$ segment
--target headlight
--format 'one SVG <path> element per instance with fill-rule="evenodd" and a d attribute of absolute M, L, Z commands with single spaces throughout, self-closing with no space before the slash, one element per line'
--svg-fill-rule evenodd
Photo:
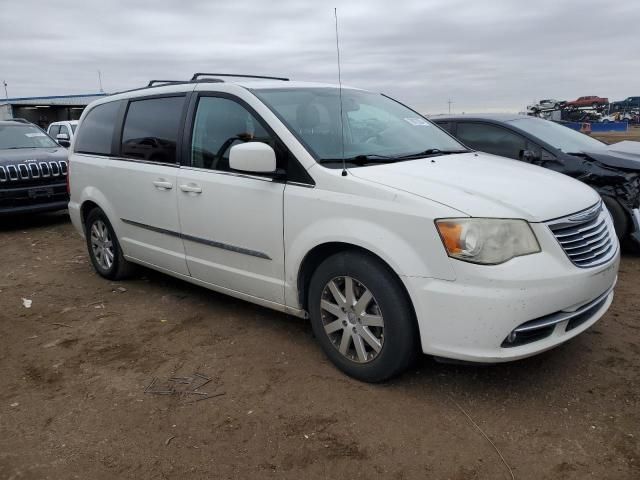
<path fill-rule="evenodd" d="M 464 261 L 482 264 L 498 264 L 503 263 L 515 257 L 540 252 L 541 250 L 537 240 L 529 224 L 525 220 L 509 219 L 462 218 L 458 219 L 441 219 L 436 221 L 436 226 L 449 256 Z"/>

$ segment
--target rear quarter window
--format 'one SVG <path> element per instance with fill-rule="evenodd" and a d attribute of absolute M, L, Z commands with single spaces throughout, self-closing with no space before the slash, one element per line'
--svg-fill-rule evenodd
<path fill-rule="evenodd" d="M 81 127 L 78 131 L 75 146 L 75 152 L 80 153 L 86 153 L 102 155 L 110 155 L 112 152 L 112 142 L 118 114 L 121 106 L 121 101 L 117 101 L 98 105 L 89 111 L 83 121 Z"/>

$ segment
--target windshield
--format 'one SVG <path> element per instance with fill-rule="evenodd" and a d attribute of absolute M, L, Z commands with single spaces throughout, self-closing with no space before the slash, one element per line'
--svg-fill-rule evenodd
<path fill-rule="evenodd" d="M 566 153 L 581 153 L 585 151 L 604 149 L 604 144 L 597 140 L 579 132 L 559 124 L 547 120 L 532 118 L 513 119 L 507 122 L 535 137 Z"/>
<path fill-rule="evenodd" d="M 397 102 L 379 94 L 350 89 L 342 89 L 342 100 L 344 139 L 344 158 L 351 159 L 358 157 L 375 157 L 389 161 L 401 160 L 395 157 L 418 154 L 428 151 L 434 154 L 465 150 L 464 146 L 418 114 Z M 316 160 L 325 163 L 341 161 L 343 157 L 343 150 L 340 120 L 340 100 L 338 88 L 291 88 L 254 90 L 255 94 L 274 112 L 303 143 Z"/>
<path fill-rule="evenodd" d="M 0 149 L 45 148 L 59 147 L 57 143 L 39 129 L 33 126 L 24 124 L 19 124 L 15 125 L 4 125 L 0 126 Z"/>

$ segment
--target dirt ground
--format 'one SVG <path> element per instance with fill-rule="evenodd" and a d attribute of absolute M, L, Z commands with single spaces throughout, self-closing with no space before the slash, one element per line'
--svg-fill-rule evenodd
<path fill-rule="evenodd" d="M 640 126 L 630 126 L 627 132 L 618 132 L 596 133 L 590 135 L 594 137 L 606 143 L 611 144 L 619 142 L 625 140 L 640 141 Z"/>
<path fill-rule="evenodd" d="M 245 478 L 330 479 L 347 478 L 434 479 L 510 479 L 540 479 L 640 479 L 640 256 L 624 255 L 613 308 L 592 329 L 550 352 L 512 364 L 484 367 L 439 364 L 427 357 L 404 376 L 384 385 L 368 385 L 346 378 L 323 357 L 306 322 L 267 310 L 146 270 L 130 282 L 112 283 L 97 276 L 90 267 L 83 242 L 62 213 L 0 223 L 0 479 Z M 144 390 L 157 377 L 156 392 L 171 376 L 185 377 L 197 372 L 213 380 L 198 390 L 211 396 L 146 394 Z M 30 308 L 24 307 L 22 298 L 33 301 Z"/>

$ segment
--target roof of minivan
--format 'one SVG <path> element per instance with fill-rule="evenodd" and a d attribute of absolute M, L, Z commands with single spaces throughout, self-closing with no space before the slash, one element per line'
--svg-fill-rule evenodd
<path fill-rule="evenodd" d="M 326 83 L 295 81 L 263 80 L 252 80 L 229 81 L 219 82 L 192 82 L 159 84 L 155 86 L 136 89 L 115 93 L 92 102 L 91 107 L 101 104 L 124 99 L 134 98 L 151 95 L 159 95 L 183 92 L 189 92 L 195 89 L 207 91 L 229 91 L 235 88 L 249 90 L 286 89 L 319 88 L 339 88 L 339 85 Z M 354 87 L 342 85 L 343 89 L 361 90 Z"/>
<path fill-rule="evenodd" d="M 504 122 L 529 118 L 536 118 L 524 115 L 504 113 L 475 113 L 471 114 L 451 114 L 435 115 L 428 117 L 435 122 L 449 120 L 447 121 L 458 120 L 491 120 L 500 122 Z"/>

